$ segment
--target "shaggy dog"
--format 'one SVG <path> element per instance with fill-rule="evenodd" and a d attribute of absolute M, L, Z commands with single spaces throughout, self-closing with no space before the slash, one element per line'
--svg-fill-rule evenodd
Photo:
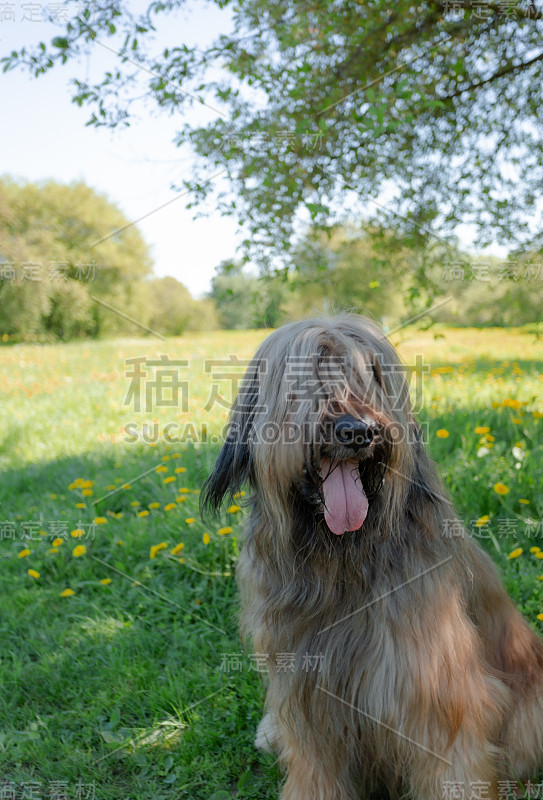
<path fill-rule="evenodd" d="M 203 492 L 203 508 L 215 511 L 247 481 L 253 492 L 246 542 L 236 571 L 242 599 L 242 630 L 267 664 L 267 712 L 258 729 L 257 744 L 275 750 L 288 773 L 281 800 L 356 800 L 376 789 L 427 800 L 448 797 L 505 798 L 513 780 L 529 778 L 543 763 L 543 642 L 534 634 L 503 589 L 490 557 L 464 532 L 422 442 L 421 430 L 413 416 L 404 371 L 393 347 L 373 323 L 354 314 L 292 323 L 272 333 L 260 346 L 249 367 L 233 407 L 226 440 Z"/>

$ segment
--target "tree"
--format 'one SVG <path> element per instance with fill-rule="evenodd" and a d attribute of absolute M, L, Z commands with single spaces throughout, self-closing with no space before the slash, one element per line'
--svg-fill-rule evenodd
<path fill-rule="evenodd" d="M 284 318 L 284 305 L 289 297 L 290 292 L 286 280 L 286 276 L 272 275 L 257 277 L 248 273 L 240 262 L 225 259 L 217 268 L 212 281 L 212 288 L 209 296 L 215 303 L 222 327 L 229 329 L 241 329 L 277 327 Z"/>
<path fill-rule="evenodd" d="M 540 254 L 527 252 L 519 258 L 510 258 L 503 260 L 496 258 L 483 257 L 474 258 L 460 257 L 452 268 L 446 266 L 445 273 L 451 272 L 455 279 L 449 281 L 446 287 L 447 292 L 454 300 L 438 311 L 438 318 L 443 321 L 457 325 L 496 326 L 515 326 L 531 323 L 541 323 L 541 310 L 543 306 L 543 268 Z"/>
<path fill-rule="evenodd" d="M 148 301 L 152 309 L 152 313 L 149 323 L 150 328 L 166 335 L 177 336 L 181 335 L 187 330 L 210 330 L 219 327 L 214 304 L 208 300 L 197 300 L 193 299 L 187 288 L 173 277 L 154 278 L 148 285 Z"/>
<path fill-rule="evenodd" d="M 18 182 L 4 178 L 0 182 L 0 299 L 2 332 L 19 337 L 45 335 L 63 339 L 87 335 L 94 336 L 141 330 L 126 319 L 131 316 L 144 325 L 149 313 L 148 305 L 142 291 L 142 280 L 151 270 L 151 261 L 147 247 L 140 233 L 111 202 L 81 182 L 64 185 L 51 181 L 38 184 Z"/>
<path fill-rule="evenodd" d="M 90 311 L 92 304 L 87 288 L 78 281 L 70 280 L 51 287 L 50 286 L 49 307 L 47 314 L 43 314 L 42 321 L 44 329 L 53 333 L 58 339 L 65 340 L 86 336 L 92 325 L 92 316 Z"/>
<path fill-rule="evenodd" d="M 541 247 L 543 232 L 527 225 L 534 216 L 543 180 L 543 77 L 542 14 L 533 3 L 463 3 L 407 1 L 297 0 L 285 4 L 267 0 L 214 0 L 218 7 L 231 6 L 235 34 L 222 36 L 203 52 L 182 42 L 151 58 L 145 47 L 161 15 L 176 11 L 184 0 L 153 0 L 141 16 L 129 14 L 117 0 L 102 4 L 88 4 L 67 22 L 64 34 L 33 49 L 27 48 L 4 57 L 5 70 L 22 64 L 36 76 L 99 45 L 118 51 L 118 65 L 95 84 L 76 79 L 73 101 L 91 107 L 91 124 L 116 126 L 130 123 L 135 84 L 144 80 L 147 94 L 165 111 L 179 111 L 200 101 L 217 111 L 216 119 L 205 126 L 183 125 L 178 143 L 191 142 L 199 159 L 193 179 L 187 182 L 191 204 L 201 203 L 214 189 L 209 177 L 214 164 L 225 171 L 230 189 L 217 197 L 224 213 L 238 215 L 251 229 L 245 246 L 264 265 L 274 264 L 273 254 L 285 261 L 300 219 L 322 227 L 340 215 L 348 198 L 357 198 L 367 217 L 389 228 L 393 219 L 406 244 L 422 249 L 432 232 L 450 236 L 460 221 L 476 225 L 478 245 L 497 240 Z M 386 209 L 376 203 L 380 191 L 389 188 L 392 195 Z M 218 66 L 226 77 L 217 80 Z"/>
<path fill-rule="evenodd" d="M 298 269 L 293 280 L 293 287 L 304 309 L 341 310 L 356 310 L 380 320 L 391 319 L 398 320 L 405 309 L 403 298 L 413 282 L 414 256 L 408 249 L 402 252 L 387 245 L 393 234 L 382 232 L 384 244 L 380 248 L 376 246 L 377 239 L 376 232 L 352 227 L 337 227 L 326 234 L 318 231 L 311 231 L 300 244 L 294 255 Z"/>

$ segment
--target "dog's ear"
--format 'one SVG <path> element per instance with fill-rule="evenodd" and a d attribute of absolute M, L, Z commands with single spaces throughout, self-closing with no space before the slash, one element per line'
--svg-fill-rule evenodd
<path fill-rule="evenodd" d="M 200 497 L 200 507 L 203 514 L 217 514 L 225 497 L 232 499 L 233 495 L 240 491 L 245 481 L 250 478 L 251 466 L 251 437 L 259 390 L 258 375 L 258 365 L 252 363 L 248 369 L 232 407 L 228 424 L 226 437 L 212 472 L 204 483 Z"/>

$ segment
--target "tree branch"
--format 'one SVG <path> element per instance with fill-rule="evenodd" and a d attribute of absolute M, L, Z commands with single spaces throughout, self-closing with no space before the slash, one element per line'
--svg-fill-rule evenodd
<path fill-rule="evenodd" d="M 491 76 L 476 83 L 474 83 L 464 88 L 460 88 L 455 92 L 449 95 L 439 97 L 439 100 L 445 102 L 458 97 L 465 92 L 470 92 L 496 80 L 510 73 L 525 69 L 537 62 L 543 60 L 543 52 L 530 60 L 516 65 L 511 64 L 499 70 Z"/>

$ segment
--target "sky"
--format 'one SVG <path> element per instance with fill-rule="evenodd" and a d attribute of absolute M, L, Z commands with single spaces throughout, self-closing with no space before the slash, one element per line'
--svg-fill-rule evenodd
<path fill-rule="evenodd" d="M 170 188 L 189 176 L 192 158 L 190 150 L 176 147 L 173 142 L 176 131 L 181 127 L 180 120 L 165 114 L 150 115 L 146 109 L 129 129 L 112 130 L 84 126 L 90 116 L 90 107 L 80 108 L 71 102 L 70 78 L 97 79 L 115 64 L 115 55 L 96 48 L 98 52 L 36 78 L 18 69 L 0 75 L 0 95 L 2 107 L 2 122 L 0 128 L 0 174 L 33 181 L 51 178 L 59 182 L 81 180 L 114 202 L 130 221 L 146 216 L 137 224 L 151 250 L 155 274 L 172 275 L 185 284 L 194 296 L 200 296 L 209 290 L 214 270 L 221 260 L 234 257 L 241 228 L 235 220 L 215 214 L 206 219 L 193 220 L 194 211 L 184 210 L 185 198 L 174 199 L 180 194 Z M 167 31 L 159 32 L 153 52 L 160 52 L 164 46 L 195 42 L 202 45 L 230 29 L 230 14 L 199 0 L 192 13 L 167 14 Z M 5 3 L 0 3 L 0 54 L 4 54 L 25 45 L 49 40 L 62 32 L 62 26 L 38 20 L 47 9 L 46 3 L 15 0 L 12 5 L 15 20 L 1 18 Z M 199 124 L 215 118 L 214 111 L 202 107 L 190 113 Z M 170 200 L 175 201 L 160 210 L 153 211 Z M 138 2 L 131 2 L 130 10 L 137 10 Z"/>
<path fill-rule="evenodd" d="M 129 220 L 140 220 L 138 226 L 150 248 L 155 275 L 170 275 L 181 281 L 196 298 L 208 292 L 215 268 L 224 259 L 235 257 L 237 245 L 246 233 L 235 219 L 221 217 L 217 211 L 194 221 L 194 211 L 185 209 L 185 199 L 171 187 L 190 175 L 193 157 L 188 147 L 177 148 L 172 141 L 184 120 L 144 108 L 130 128 L 112 130 L 84 126 L 91 114 L 90 106 L 81 108 L 72 103 L 71 79 L 99 80 L 105 71 L 116 66 L 116 55 L 96 46 L 91 54 L 36 78 L 18 69 L 0 75 L 0 95 L 2 107 L 0 174 L 31 181 L 51 178 L 59 182 L 83 181 L 115 203 Z M 186 10 L 167 14 L 153 41 L 152 52 L 160 53 L 164 47 L 184 44 L 204 46 L 232 27 L 230 12 L 202 0 L 194 0 Z M 29 0 L 14 0 L 0 3 L 0 54 L 49 39 L 63 32 L 64 26 L 45 21 L 48 3 Z M 217 117 L 211 109 L 200 106 L 190 109 L 190 119 L 201 125 Z M 48 5 L 62 18 L 63 8 L 74 7 L 71 0 L 65 6 L 59 1 Z M 137 12 L 146 6 L 140 0 L 129 0 L 130 11 Z M 461 243 L 467 246 L 471 237 L 469 229 L 458 231 Z M 495 246 L 487 251 L 502 256 L 505 250 Z"/>

